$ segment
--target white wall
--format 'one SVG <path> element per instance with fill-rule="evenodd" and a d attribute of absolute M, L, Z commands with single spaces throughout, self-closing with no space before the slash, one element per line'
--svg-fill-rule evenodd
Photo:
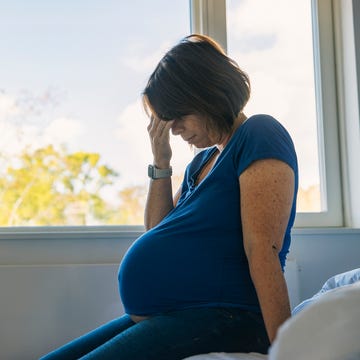
<path fill-rule="evenodd" d="M 40 232 L 35 229 L 16 229 L 2 230 L 0 237 L 0 360 L 19 360 L 36 359 L 40 356 L 82 334 L 87 332 L 104 323 L 123 314 L 117 287 L 117 273 L 119 263 L 126 250 L 141 231 L 104 231 L 98 230 L 85 232 L 81 229 L 68 229 L 55 228 Z"/>
<path fill-rule="evenodd" d="M 0 341 L 0 358 L 4 360 L 17 359 L 21 360 L 36 359 L 50 350 L 96 327 L 100 324 L 119 316 L 122 312 L 116 287 L 116 277 L 117 265 L 58 265 L 52 266 L 46 265 L 30 266 L 0 266 L 0 282 L 1 286 L 0 311 L 1 336 Z"/>
<path fill-rule="evenodd" d="M 350 270 L 356 268 L 360 268 L 360 229 L 340 228 L 327 228 L 325 229 L 295 229 L 290 254 L 291 257 L 295 258 L 299 267 L 299 289 L 300 299 L 304 299 L 312 296 L 327 279 L 335 274 Z"/>
<path fill-rule="evenodd" d="M 142 231 L 129 232 L 124 235 L 114 232 L 95 232 L 82 235 L 74 233 L 50 234 L 34 234 L 15 239 L 12 233 L 0 235 L 0 282 L 1 286 L 0 299 L 0 359 L 9 360 L 20 360 L 35 359 L 56 347 L 120 315 L 122 311 L 117 288 L 117 275 L 118 265 L 126 249 Z M 360 230 L 342 229 L 295 229 L 293 237 L 290 258 L 295 260 L 299 270 L 298 278 L 292 273 L 290 277 L 293 281 L 298 282 L 298 288 L 291 284 L 291 292 L 301 300 L 312 295 L 329 276 L 354 268 L 360 267 Z M 293 261 L 289 266 L 295 269 Z"/>

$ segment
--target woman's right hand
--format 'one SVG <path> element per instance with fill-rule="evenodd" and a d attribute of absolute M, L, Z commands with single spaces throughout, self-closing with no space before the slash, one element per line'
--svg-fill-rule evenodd
<path fill-rule="evenodd" d="M 174 121 L 174 120 L 169 121 L 165 121 L 158 118 L 152 115 L 150 119 L 150 123 L 147 128 L 149 134 L 151 145 L 154 161 L 155 166 L 161 169 L 169 168 L 172 155 L 172 150 L 170 144 L 170 130 Z"/>

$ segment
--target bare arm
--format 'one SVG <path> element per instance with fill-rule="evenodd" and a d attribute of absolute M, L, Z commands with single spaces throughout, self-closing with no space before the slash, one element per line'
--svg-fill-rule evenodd
<path fill-rule="evenodd" d="M 282 272 L 278 255 L 283 243 L 283 239 L 289 218 L 292 204 L 294 189 L 294 174 L 292 170 L 286 163 L 273 159 L 268 159 L 255 162 L 239 176 L 241 196 L 241 214 L 243 230 L 244 246 L 248 261 L 251 275 L 259 300 L 270 342 L 274 340 L 279 326 L 291 315 L 287 288 L 284 276 Z"/>
<path fill-rule="evenodd" d="M 146 230 L 148 230 L 155 226 L 171 211 L 176 203 L 179 196 L 178 193 L 173 200 L 171 177 L 168 178 L 158 179 L 150 181 L 145 210 L 144 222 Z M 169 138 L 169 134 L 173 121 L 162 121 L 157 118 L 151 117 L 150 123 L 147 129 L 150 137 L 151 145 L 153 156 L 153 163 L 157 168 L 166 169 L 170 167 L 170 162 L 172 154 Z"/>

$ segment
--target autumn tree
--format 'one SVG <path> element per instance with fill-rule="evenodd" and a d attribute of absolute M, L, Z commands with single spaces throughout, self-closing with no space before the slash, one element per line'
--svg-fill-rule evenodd
<path fill-rule="evenodd" d="M 145 185 L 137 185 L 125 187 L 118 192 L 119 205 L 114 208 L 111 215 L 108 220 L 108 224 L 118 224 L 135 225 L 139 225 L 143 224 L 144 220 L 144 209 L 146 197 L 147 189 Z"/>
<path fill-rule="evenodd" d="M 11 124 L 10 128 L 16 133 L 16 147 L 17 155 L 13 155 L 13 151 L 7 152 L 3 145 L 0 154 L 0 226 L 93 225 L 103 225 L 110 224 L 119 225 L 142 224 L 146 189 L 146 185 L 139 185 L 129 186 L 117 189 L 118 184 L 114 182 L 118 176 L 117 172 L 108 166 L 101 164 L 99 153 L 93 153 L 78 151 L 70 153 L 65 147 L 59 148 L 49 145 L 36 150 L 32 150 L 24 145 L 33 142 L 26 137 L 26 128 L 29 123 L 34 124 L 39 137 L 45 137 L 43 132 L 52 116 L 49 112 L 58 106 L 62 100 L 62 95 L 55 89 L 50 88 L 37 95 L 25 90 L 15 97 L 0 89 L 0 103 L 2 98 L 7 107 L 0 115 L 0 123 Z M 103 190 L 111 190 L 105 199 Z M 108 197 L 112 192 L 113 198 Z"/>
<path fill-rule="evenodd" d="M 25 150 L 19 155 L 12 158 L 11 163 L 5 170 L 0 178 L 0 225 L 5 226 L 24 225 L 83 225 L 91 223 L 100 223 L 109 216 L 109 206 L 101 195 L 101 190 L 109 184 L 110 186 L 118 175 L 113 169 L 100 163 L 100 155 L 96 153 L 79 152 L 69 153 L 64 149 L 58 150 L 51 145 L 32 151 Z"/>

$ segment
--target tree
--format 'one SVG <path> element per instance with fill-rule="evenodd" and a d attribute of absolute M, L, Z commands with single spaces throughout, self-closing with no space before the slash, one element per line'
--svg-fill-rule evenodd
<path fill-rule="evenodd" d="M 114 180 L 118 175 L 113 169 L 100 163 L 100 155 L 96 153 L 79 152 L 69 153 L 64 149 L 58 150 L 50 145 L 32 152 L 25 150 L 17 157 L 12 158 L 11 162 L 0 179 L 0 225 L 6 226 L 23 225 L 82 225 L 101 222 L 108 217 L 111 210 L 101 195 L 101 190 L 105 187 L 112 184 Z"/>
<path fill-rule="evenodd" d="M 115 224 L 138 225 L 143 224 L 144 218 L 144 209 L 146 197 L 147 190 L 145 185 L 137 185 L 135 186 L 125 187 L 119 191 L 118 196 L 120 201 L 120 205 L 116 207 L 113 211 L 112 215 L 107 222 L 110 224 Z"/>
<path fill-rule="evenodd" d="M 139 225 L 144 223 L 144 211 L 147 194 L 147 185 L 135 185 L 137 186 L 126 187 L 121 190 L 118 194 L 120 201 L 119 207 L 114 210 L 113 214 L 109 220 L 109 224 L 118 224 L 135 225 Z M 182 174 L 175 175 L 172 177 L 173 191 L 174 193 L 178 190 L 182 182 L 183 176 Z"/>

